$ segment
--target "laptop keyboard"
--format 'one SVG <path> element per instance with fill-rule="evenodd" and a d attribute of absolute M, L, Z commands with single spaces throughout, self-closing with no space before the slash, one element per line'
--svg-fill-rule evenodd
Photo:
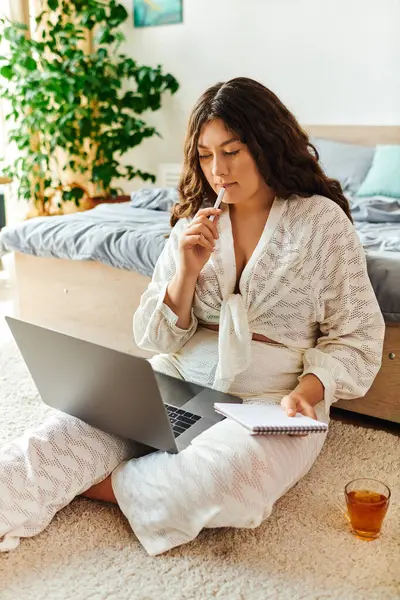
<path fill-rule="evenodd" d="M 197 415 L 191 413 L 167 404 L 165 404 L 166 409 L 170 420 L 172 429 L 176 438 L 185 431 L 191 426 L 201 419 L 201 417 Z"/>

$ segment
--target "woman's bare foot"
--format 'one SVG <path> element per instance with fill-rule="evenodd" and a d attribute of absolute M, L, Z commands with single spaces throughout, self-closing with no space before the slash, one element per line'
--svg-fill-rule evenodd
<path fill-rule="evenodd" d="M 115 497 L 111 483 L 111 475 L 110 475 L 101 482 L 93 486 L 81 494 L 83 496 L 91 499 L 118 504 L 118 503 Z"/>

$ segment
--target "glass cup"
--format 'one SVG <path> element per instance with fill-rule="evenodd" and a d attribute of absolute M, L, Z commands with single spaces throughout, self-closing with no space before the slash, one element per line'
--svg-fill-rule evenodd
<path fill-rule="evenodd" d="M 390 489 L 384 484 L 377 480 L 368 478 L 360 478 L 349 482 L 344 489 L 344 494 L 346 506 L 344 506 L 343 501 L 337 500 L 338 507 L 345 515 L 351 527 L 352 533 L 358 538 L 365 541 L 372 541 L 378 538 L 380 534 L 383 521 L 388 509 L 391 495 Z"/>

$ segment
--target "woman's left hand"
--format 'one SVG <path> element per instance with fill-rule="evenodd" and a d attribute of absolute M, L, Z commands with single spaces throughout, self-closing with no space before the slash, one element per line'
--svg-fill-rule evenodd
<path fill-rule="evenodd" d="M 291 416 L 294 417 L 297 412 L 314 419 L 318 421 L 316 413 L 312 405 L 307 401 L 303 395 L 296 392 L 292 392 L 281 399 L 281 405 L 289 417 Z"/>
<path fill-rule="evenodd" d="M 312 405 L 306 400 L 304 396 L 296 392 L 292 392 L 282 398 L 281 405 L 284 410 L 289 417 L 294 417 L 298 412 L 313 419 L 318 420 L 316 413 Z M 308 436 L 308 434 L 303 435 L 299 437 L 304 437 Z"/>

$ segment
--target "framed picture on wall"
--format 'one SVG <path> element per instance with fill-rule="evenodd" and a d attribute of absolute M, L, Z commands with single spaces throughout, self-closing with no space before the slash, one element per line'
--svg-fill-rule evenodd
<path fill-rule="evenodd" d="M 171 24 L 182 23 L 183 17 L 183 8 L 182 4 L 183 0 L 134 0 L 134 23 L 135 27 L 144 27 Z"/>

